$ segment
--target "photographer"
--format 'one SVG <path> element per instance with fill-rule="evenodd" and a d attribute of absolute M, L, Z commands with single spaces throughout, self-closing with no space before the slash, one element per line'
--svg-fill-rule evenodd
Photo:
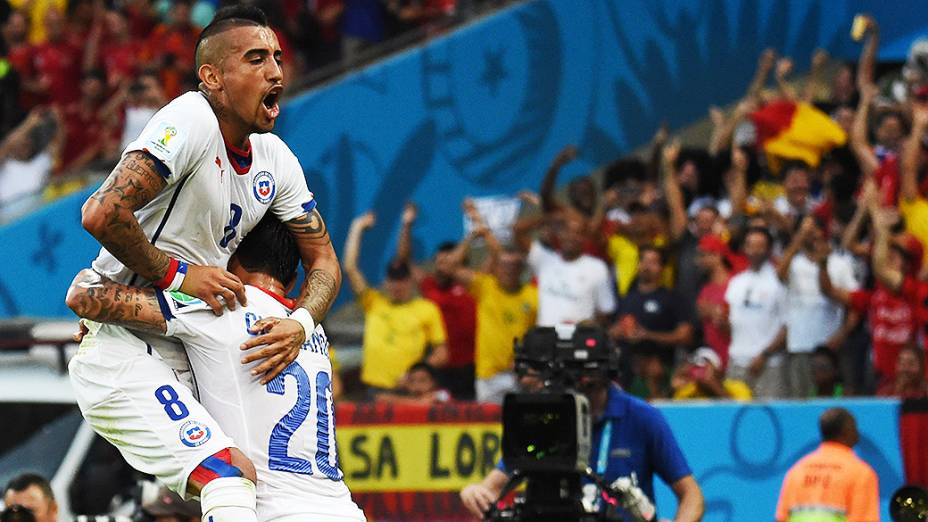
<path fill-rule="evenodd" d="M 582 375 L 577 389 L 589 400 L 593 423 L 592 449 L 590 455 L 590 467 L 609 484 L 623 477 L 632 477 L 642 491 L 653 502 L 654 497 L 653 478 L 655 473 L 673 489 L 678 501 L 678 509 L 674 521 L 699 521 L 704 513 L 704 502 L 702 494 L 670 429 L 663 417 L 654 407 L 624 392 L 604 375 Z M 466 486 L 460 493 L 463 504 L 474 516 L 481 517 L 497 499 L 509 478 L 502 462 L 479 483 Z M 599 449 L 605 441 L 608 445 L 606 450 Z M 624 520 L 635 520 L 625 513 Z"/>
<path fill-rule="evenodd" d="M 37 474 L 25 473 L 14 478 L 6 485 L 3 495 L 3 503 L 7 506 L 18 505 L 32 512 L 36 521 L 41 522 L 56 522 L 58 518 L 58 507 L 49 481 Z"/>

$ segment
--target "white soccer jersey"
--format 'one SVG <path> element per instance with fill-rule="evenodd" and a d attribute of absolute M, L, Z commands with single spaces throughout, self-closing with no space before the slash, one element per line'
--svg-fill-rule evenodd
<path fill-rule="evenodd" d="M 283 373 L 265 386 L 249 372 L 257 363 L 247 366 L 241 364 L 241 343 L 250 338 L 247 328 L 263 317 L 286 317 L 290 310 L 276 298 L 258 288 L 246 286 L 248 305 L 216 317 L 200 300 L 178 293 L 164 292 L 157 294 L 167 318 L 167 334 L 185 342 L 200 400 L 222 429 L 251 460 L 257 469 L 258 520 L 267 521 L 297 514 L 364 520 L 363 515 L 353 502 L 338 465 L 335 441 L 335 418 L 331 390 L 332 369 L 328 354 L 328 340 L 321 325 L 317 327 L 297 358 Z"/>
<path fill-rule="evenodd" d="M 270 133 L 251 135 L 252 163 L 247 171 L 240 173 L 236 171 L 229 156 L 215 115 L 204 96 L 198 92 L 188 92 L 175 99 L 155 114 L 138 138 L 127 147 L 123 154 L 135 151 L 146 151 L 160 160 L 168 169 L 167 187 L 143 208 L 134 213 L 150 242 L 171 256 L 194 264 L 224 267 L 241 240 L 269 209 L 282 221 L 289 221 L 314 208 L 315 202 L 306 185 L 302 169 L 297 159 L 282 140 Z M 114 281 L 132 285 L 145 284 L 104 248 L 93 263 L 93 269 Z"/>

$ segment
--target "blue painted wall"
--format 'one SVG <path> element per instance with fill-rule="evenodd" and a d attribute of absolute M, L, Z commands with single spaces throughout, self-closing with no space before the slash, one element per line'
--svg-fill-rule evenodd
<path fill-rule="evenodd" d="M 788 469 L 804 455 L 814 450 L 819 445 L 818 418 L 828 407 L 839 406 L 849 409 L 857 420 L 862 440 L 855 450 L 875 471 L 879 478 L 882 519 L 888 520 L 888 502 L 892 493 L 904 483 L 899 441 L 898 402 L 891 400 L 847 400 L 838 401 L 781 402 L 749 405 L 706 403 L 702 405 L 670 404 L 659 406 L 669 423 L 703 491 L 706 502 L 706 522 L 772 521 L 782 481 Z M 659 516 L 670 519 L 676 511 L 675 497 L 669 488 L 661 482 L 656 489 Z"/>
<path fill-rule="evenodd" d="M 885 42 L 907 37 L 926 25 L 928 2 L 893 2 L 891 8 L 874 0 L 789 1 L 717 0 L 679 2 L 640 0 L 533 0 L 287 103 L 277 130 L 298 155 L 340 252 L 351 217 L 373 207 L 379 215 L 378 224 L 365 240 L 362 267 L 372 281 L 379 281 L 393 249 L 400 211 L 405 201 L 414 200 L 422 207 L 414 247 L 421 260 L 440 242 L 461 236 L 459 204 L 464 195 L 512 194 L 523 188 L 536 189 L 551 158 L 567 143 L 579 144 L 581 159 L 564 170 L 563 180 L 588 172 L 646 142 L 662 120 L 676 128 L 704 117 L 709 105 L 733 102 L 745 89 L 761 49 L 771 46 L 796 58 L 798 68 L 806 67 L 812 50 L 820 45 L 843 57 L 860 52 L 847 35 L 854 12 L 870 10 L 883 20 Z M 79 228 L 75 213 L 80 203 L 71 198 L 21 222 L 0 230 L 0 245 L 6 253 L 0 273 L 0 317 L 21 314 L 48 316 L 67 315 L 60 297 L 74 272 L 87 265 L 94 252 L 93 240 Z"/>

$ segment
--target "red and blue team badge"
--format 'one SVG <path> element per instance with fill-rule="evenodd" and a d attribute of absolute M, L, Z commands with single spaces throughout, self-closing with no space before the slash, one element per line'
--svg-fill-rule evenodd
<path fill-rule="evenodd" d="M 180 439 L 183 444 L 189 447 L 197 447 L 207 442 L 211 436 L 210 428 L 199 421 L 191 420 L 184 423 L 181 427 L 179 433 Z"/>
<path fill-rule="evenodd" d="M 272 174 L 267 171 L 261 171 L 255 175 L 253 182 L 253 191 L 256 198 L 261 204 L 267 204 L 271 202 L 276 192 L 275 182 Z"/>

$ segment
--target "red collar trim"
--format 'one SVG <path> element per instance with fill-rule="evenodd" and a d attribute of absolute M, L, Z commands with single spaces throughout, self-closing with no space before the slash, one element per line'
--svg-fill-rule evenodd
<path fill-rule="evenodd" d="M 245 150 L 238 148 L 224 140 L 225 145 L 228 158 L 233 169 L 237 174 L 242 175 L 246 174 L 250 169 L 252 162 L 252 148 L 249 141 L 247 145 L 247 150 Z M 238 159 L 247 160 L 245 166 L 240 166 Z"/>
<path fill-rule="evenodd" d="M 246 140 L 246 149 L 241 149 L 230 143 L 223 138 L 224 143 L 227 149 L 239 156 L 244 157 L 249 157 L 251 154 L 251 149 L 250 140 Z"/>
<path fill-rule="evenodd" d="M 289 310 L 294 310 L 297 306 L 296 300 L 285 297 L 277 294 L 261 287 L 255 287 L 270 296 L 283 305 Z"/>

